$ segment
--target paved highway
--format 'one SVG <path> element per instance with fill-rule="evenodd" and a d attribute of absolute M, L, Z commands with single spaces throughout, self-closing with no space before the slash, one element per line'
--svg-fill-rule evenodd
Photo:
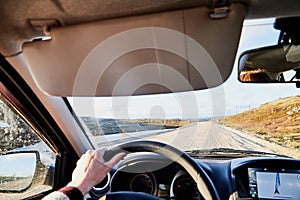
<path fill-rule="evenodd" d="M 298 158 L 300 157 L 299 152 L 294 149 L 289 148 L 281 146 L 277 144 L 264 140 L 258 136 L 252 133 L 248 133 L 236 130 L 211 122 L 197 122 L 168 133 L 164 133 L 148 137 L 146 139 L 162 141 L 183 150 L 207 149 L 218 148 L 231 148 L 236 149 L 251 150 L 274 153 L 283 154 Z"/>
<path fill-rule="evenodd" d="M 274 143 L 272 143 L 261 138 L 257 135 L 253 133 L 248 133 L 236 130 L 209 121 L 207 122 L 197 122 L 181 128 L 173 130 L 151 130 L 132 133 L 112 134 L 114 135 L 97 136 L 92 138 L 92 142 L 99 147 L 104 146 L 111 146 L 123 142 L 142 139 L 161 141 L 176 147 L 184 151 L 189 150 L 220 148 L 227 148 L 247 150 L 252 150 L 273 153 L 288 155 L 296 158 L 300 158 L 300 153 L 294 149 L 284 147 Z"/>

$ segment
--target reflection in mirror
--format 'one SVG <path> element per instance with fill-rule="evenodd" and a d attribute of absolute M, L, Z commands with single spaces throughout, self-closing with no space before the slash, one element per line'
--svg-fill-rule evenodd
<path fill-rule="evenodd" d="M 29 188 L 33 180 L 36 168 L 37 158 L 37 152 L 13 152 L 9 153 L 0 155 L 0 192 L 21 192 Z"/>
<path fill-rule="evenodd" d="M 287 83 L 295 82 L 298 86 L 300 82 L 300 45 L 277 45 L 248 51 L 242 54 L 239 61 L 239 80 L 242 82 L 251 82 L 268 83 L 273 82 L 278 83 L 289 82 Z"/>

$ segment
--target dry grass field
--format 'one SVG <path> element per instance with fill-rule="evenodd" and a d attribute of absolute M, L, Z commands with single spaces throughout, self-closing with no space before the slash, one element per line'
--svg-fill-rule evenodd
<path fill-rule="evenodd" d="M 255 109 L 250 110 L 233 116 L 229 116 L 221 119 L 217 119 L 217 122 L 233 128 L 241 130 L 255 133 L 264 139 L 274 142 L 281 145 L 295 148 L 300 150 L 300 96 L 291 97 L 283 98 L 270 102 L 266 103 Z"/>

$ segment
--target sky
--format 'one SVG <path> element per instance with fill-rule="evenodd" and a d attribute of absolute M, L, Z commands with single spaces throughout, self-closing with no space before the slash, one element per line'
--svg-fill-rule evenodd
<path fill-rule="evenodd" d="M 24 177 L 33 176 L 35 172 L 36 160 L 36 155 L 33 153 L 20 153 L 18 154 L 12 154 L 4 155 L 0 156 L 0 167 L 1 165 L 0 172 L 0 176 L 7 176 Z"/>
<path fill-rule="evenodd" d="M 172 119 L 176 118 L 185 119 L 195 119 L 209 117 L 216 117 L 236 114 L 250 109 L 255 108 L 264 103 L 288 96 L 294 96 L 299 94 L 299 89 L 295 88 L 295 84 L 260 84 L 240 83 L 237 79 L 237 61 L 239 56 L 237 56 L 232 73 L 228 80 L 220 86 L 213 89 L 173 94 L 127 97 L 116 97 L 112 98 L 106 97 L 69 99 L 75 111 L 78 116 L 92 116 L 102 118 L 118 118 L 125 119 L 148 118 L 165 118 Z M 274 19 L 264 19 L 262 20 L 251 20 L 245 21 L 237 54 L 238 55 L 247 50 L 261 47 L 274 45 L 277 43 L 279 32 L 273 29 L 273 25 Z"/>

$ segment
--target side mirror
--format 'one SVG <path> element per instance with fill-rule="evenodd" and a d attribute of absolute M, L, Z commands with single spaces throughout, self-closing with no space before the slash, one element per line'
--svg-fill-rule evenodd
<path fill-rule="evenodd" d="M 22 192 L 28 189 L 31 185 L 33 181 L 34 176 L 36 172 L 37 164 L 40 160 L 38 151 L 18 151 L 16 152 L 11 152 L 0 154 L 0 192 L 6 193 L 10 192 Z"/>
<path fill-rule="evenodd" d="M 262 83 L 296 83 L 296 87 L 300 86 L 300 45 L 288 44 L 290 45 L 278 45 L 261 48 L 248 51 L 242 54 L 239 60 L 239 79 L 241 82 Z"/>

